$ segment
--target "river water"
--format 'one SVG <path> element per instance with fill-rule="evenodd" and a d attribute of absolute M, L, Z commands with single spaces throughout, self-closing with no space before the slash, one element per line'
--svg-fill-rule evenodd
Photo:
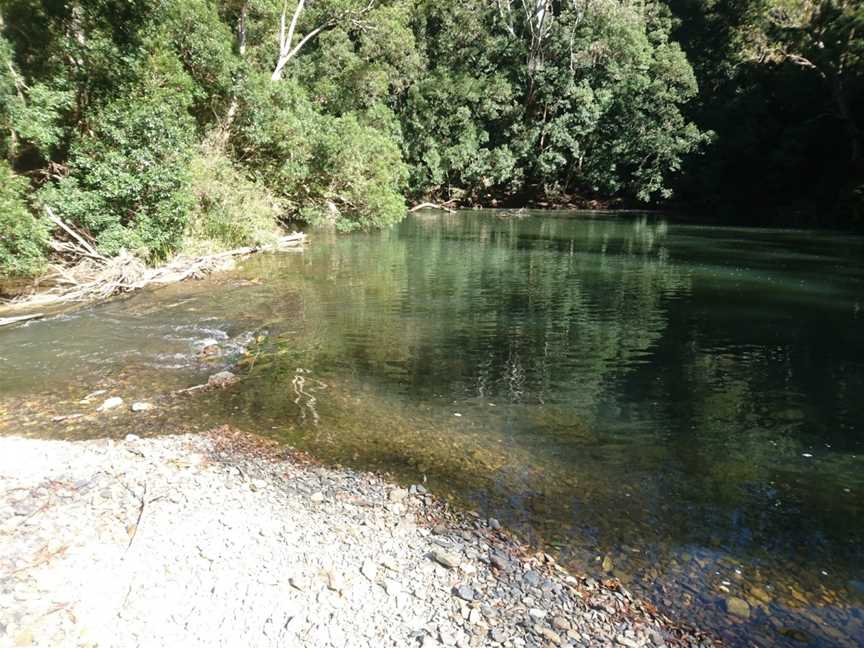
<path fill-rule="evenodd" d="M 508 525 L 529 541 L 556 553 L 574 570 L 600 577 L 614 576 L 673 616 L 713 631 L 735 646 L 856 646 L 864 644 L 864 239 L 833 234 L 698 226 L 645 215 L 550 212 L 509 213 L 416 214 L 391 231 L 335 237 L 317 234 L 306 253 L 251 257 L 238 271 L 200 282 L 183 284 L 0 332 L 0 432 L 72 437 L 197 429 L 226 422 L 277 438 L 331 461 L 387 471 L 408 483 L 418 482 Z M 101 387 L 112 395 L 155 400 L 160 408 L 153 416 L 114 415 L 52 422 L 55 415 L 93 410 L 81 397 Z M 245 378 L 233 388 L 182 399 L 163 396 L 228 365 Z M 749 603 L 746 619 L 726 611 L 730 596 Z M 207 337 L 219 341 L 218 356 L 198 352 Z"/>

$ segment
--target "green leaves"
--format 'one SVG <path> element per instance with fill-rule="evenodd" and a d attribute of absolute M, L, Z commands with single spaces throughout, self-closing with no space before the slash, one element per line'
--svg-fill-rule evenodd
<path fill-rule="evenodd" d="M 49 228 L 44 220 L 31 215 L 25 197 L 28 184 L 26 180 L 15 175 L 6 161 L 0 160 L 0 276 L 29 276 L 38 274 L 45 268 Z"/>

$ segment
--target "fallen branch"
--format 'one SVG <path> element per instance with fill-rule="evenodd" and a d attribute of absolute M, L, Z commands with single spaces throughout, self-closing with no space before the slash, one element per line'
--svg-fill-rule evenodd
<path fill-rule="evenodd" d="M 455 213 L 455 210 L 442 204 L 438 204 L 429 202 L 424 202 L 416 205 L 409 210 L 409 214 L 423 209 L 436 209 L 445 211 L 449 213 Z"/>
<path fill-rule="evenodd" d="M 231 259 L 261 252 L 301 249 L 308 239 L 305 234 L 296 232 L 278 239 L 274 244 L 239 248 L 211 255 L 190 258 L 181 256 L 166 265 L 156 268 L 149 268 L 137 257 L 127 252 L 110 259 L 101 256 L 90 247 L 85 245 L 86 241 L 80 236 L 81 250 L 73 250 L 81 260 L 72 268 L 55 268 L 60 285 L 41 293 L 7 302 L 6 306 L 12 308 L 25 308 L 72 303 L 83 303 L 103 300 L 119 294 L 135 291 L 151 285 L 164 285 L 191 279 L 200 279 L 217 270 L 224 269 Z M 12 323 L 13 318 L 4 318 L 0 323 Z M 70 229 L 70 235 L 76 234 Z M 21 316 L 32 318 L 36 316 Z"/>
<path fill-rule="evenodd" d="M 13 324 L 40 318 L 44 317 L 44 313 L 37 313 L 35 314 L 9 317 L 5 318 L 0 318 L 0 327 Z"/>

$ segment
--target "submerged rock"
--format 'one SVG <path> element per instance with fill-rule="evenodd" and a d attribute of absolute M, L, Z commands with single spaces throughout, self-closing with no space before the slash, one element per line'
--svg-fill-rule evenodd
<path fill-rule="evenodd" d="M 224 387 L 237 381 L 236 375 L 229 371 L 221 371 L 209 377 L 207 384 L 212 387 Z"/>
<path fill-rule="evenodd" d="M 124 401 L 121 397 L 113 397 L 105 400 L 102 405 L 96 410 L 100 412 L 108 411 L 114 409 L 123 405 Z"/>
<path fill-rule="evenodd" d="M 136 413 L 149 411 L 155 409 L 155 407 L 153 404 L 146 402 L 134 402 L 131 406 L 131 410 Z"/>
<path fill-rule="evenodd" d="M 728 614 L 746 619 L 750 617 L 750 606 L 746 601 L 740 598 L 732 596 L 726 598 L 725 603 L 726 610 Z"/>

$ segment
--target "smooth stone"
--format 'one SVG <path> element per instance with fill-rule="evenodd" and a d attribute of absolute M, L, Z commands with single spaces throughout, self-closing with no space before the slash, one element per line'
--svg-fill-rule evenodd
<path fill-rule="evenodd" d="M 96 411 L 102 412 L 114 409 L 123 405 L 124 401 L 121 397 L 113 397 L 105 400 L 102 404 Z"/>
<path fill-rule="evenodd" d="M 322 492 L 316 492 L 310 496 L 310 501 L 316 504 L 322 503 L 325 498 Z"/>
<path fill-rule="evenodd" d="M 505 558 L 497 554 L 493 554 L 489 556 L 489 561 L 492 566 L 503 572 L 509 572 L 512 568 L 511 563 Z"/>
<path fill-rule="evenodd" d="M 523 580 L 530 586 L 535 587 L 539 585 L 541 581 L 541 576 L 535 571 L 531 570 L 526 572 L 523 576 Z"/>
<path fill-rule="evenodd" d="M 535 619 L 540 620 L 544 619 L 548 613 L 546 611 L 538 608 L 532 608 L 528 610 L 528 615 Z"/>
<path fill-rule="evenodd" d="M 208 377 L 208 386 L 213 386 L 224 387 L 236 381 L 237 379 L 236 375 L 229 371 L 222 371 Z"/>
<path fill-rule="evenodd" d="M 155 409 L 155 407 L 153 404 L 146 402 L 134 402 L 131 406 L 131 411 L 138 413 L 143 412 L 149 411 Z"/>
<path fill-rule="evenodd" d="M 459 564 L 459 558 L 456 556 L 447 552 L 437 549 L 433 549 L 429 554 L 432 559 L 436 562 L 449 569 L 455 569 Z"/>
<path fill-rule="evenodd" d="M 464 600 L 469 602 L 474 600 L 475 593 L 473 589 L 465 585 L 461 585 L 455 588 L 454 593 L 460 598 Z"/>
<path fill-rule="evenodd" d="M 494 530 L 498 530 L 501 529 L 501 523 L 495 518 L 489 518 L 488 523 L 489 527 Z"/>
<path fill-rule="evenodd" d="M 727 613 L 743 618 L 749 618 L 750 614 L 750 606 L 745 600 L 733 596 L 725 599 L 725 605 Z"/>
<path fill-rule="evenodd" d="M 407 490 L 399 488 L 395 488 L 389 492 L 388 498 L 392 502 L 400 502 L 406 498 L 409 494 Z"/>
<path fill-rule="evenodd" d="M 562 641 L 561 637 L 556 633 L 550 629 L 541 627 L 541 628 L 536 629 L 537 634 L 538 634 L 554 644 L 559 645 Z"/>
<path fill-rule="evenodd" d="M 604 572 L 609 573 L 613 571 L 614 567 L 614 563 L 611 557 L 607 554 L 603 559 L 601 567 Z"/>

